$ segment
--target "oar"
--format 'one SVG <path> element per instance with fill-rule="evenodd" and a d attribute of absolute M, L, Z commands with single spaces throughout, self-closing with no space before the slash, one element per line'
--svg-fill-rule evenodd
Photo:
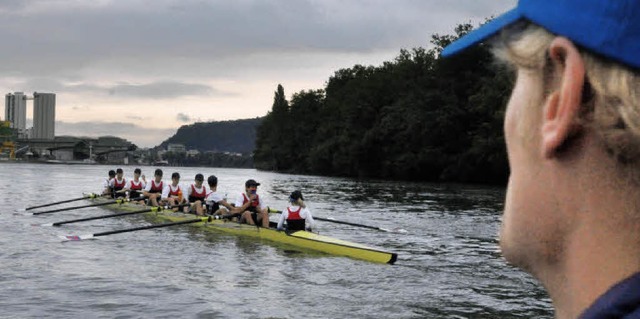
<path fill-rule="evenodd" d="M 122 216 L 132 215 L 150 212 L 158 212 L 163 210 L 187 206 L 183 204 L 181 205 L 167 206 L 163 206 L 153 207 L 145 209 L 129 212 L 124 212 L 106 215 L 97 216 L 77 219 L 57 222 L 46 224 L 41 224 L 38 226 L 57 226 L 74 223 L 95 220 L 110 218 Z"/>
<path fill-rule="evenodd" d="M 46 207 L 76 201 L 85 199 L 90 198 L 95 198 L 99 196 L 99 195 L 91 193 L 84 195 L 83 197 L 62 201 L 47 204 L 36 206 L 28 207 L 24 209 L 26 211 L 38 208 Z"/>
<path fill-rule="evenodd" d="M 52 213 L 71 210 L 92 207 L 104 206 L 114 204 L 120 204 L 125 202 L 141 200 L 145 198 L 143 197 L 138 197 L 140 198 L 128 199 L 120 199 L 106 202 L 102 203 L 77 206 L 64 208 L 52 210 L 39 212 L 34 212 L 33 215 L 47 214 Z"/>
<path fill-rule="evenodd" d="M 372 226 L 354 223 L 350 222 L 342 221 L 331 219 L 319 217 L 312 215 L 313 220 L 317 220 L 329 222 L 340 224 L 349 225 L 357 227 L 372 229 L 387 232 L 392 232 L 392 230 L 387 229 L 379 227 Z M 278 210 L 268 209 L 272 213 L 276 213 L 280 214 L 283 212 Z"/>
<path fill-rule="evenodd" d="M 77 235 L 59 236 L 65 241 L 77 241 L 89 239 L 97 237 L 110 235 L 115 234 L 156 228 L 160 228 L 181 225 L 202 222 L 207 222 L 212 220 L 211 216 L 207 216 L 209 217 L 204 217 L 193 219 L 176 222 L 145 226 L 133 228 L 117 230 L 91 234 L 81 235 Z"/>

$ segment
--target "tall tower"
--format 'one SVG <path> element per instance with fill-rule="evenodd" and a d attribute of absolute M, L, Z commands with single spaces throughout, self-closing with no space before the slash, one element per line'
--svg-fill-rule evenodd
<path fill-rule="evenodd" d="M 8 93 L 5 97 L 5 120 L 12 122 L 12 128 L 16 129 L 20 135 L 25 134 L 26 130 L 26 96 L 21 92 L 15 92 L 14 94 Z"/>
<path fill-rule="evenodd" d="M 55 135 L 55 105 L 56 103 L 55 94 L 51 93 L 40 93 L 34 92 L 33 99 L 34 97 L 34 107 L 33 111 L 34 115 L 33 124 L 33 133 L 32 138 L 37 139 L 54 139 Z"/>

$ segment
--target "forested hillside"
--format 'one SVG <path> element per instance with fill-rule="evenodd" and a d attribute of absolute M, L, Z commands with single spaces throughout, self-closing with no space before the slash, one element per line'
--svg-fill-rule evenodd
<path fill-rule="evenodd" d="M 283 86 L 278 86 L 271 111 L 267 114 L 258 130 L 254 162 L 258 169 L 327 175 L 428 181 L 504 183 L 508 175 L 508 167 L 502 129 L 504 107 L 509 96 L 512 78 L 509 72 L 492 62 L 492 56 L 486 47 L 480 46 L 448 59 L 440 59 L 439 54 L 444 46 L 473 28 L 466 24 L 457 27 L 453 35 L 432 35 L 433 49 L 402 50 L 395 60 L 379 66 L 356 66 L 336 71 L 323 89 L 297 92 L 287 102 Z"/>
<path fill-rule="evenodd" d="M 160 144 L 161 148 L 166 148 L 169 143 L 173 143 L 184 144 L 187 149 L 196 149 L 202 152 L 208 151 L 229 152 L 248 154 L 252 153 L 255 147 L 256 133 L 257 128 L 263 118 L 255 118 L 253 119 L 246 119 L 229 121 L 211 122 L 201 122 L 183 126 L 179 128 L 175 135 Z"/>

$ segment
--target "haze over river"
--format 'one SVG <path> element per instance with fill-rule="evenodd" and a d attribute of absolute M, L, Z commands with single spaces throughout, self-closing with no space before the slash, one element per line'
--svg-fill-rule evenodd
<path fill-rule="evenodd" d="M 77 242 L 62 242 L 59 235 L 78 235 L 148 225 L 142 216 L 120 217 L 54 227 L 34 226 L 39 224 L 113 213 L 98 207 L 34 216 L 30 212 L 90 203 L 81 201 L 26 212 L 21 210 L 27 207 L 81 197 L 83 192 L 99 192 L 108 170 L 116 167 L 102 166 L 26 164 L 0 163 L 0 193 L 3 200 L 0 226 L 0 318 L 400 318 L 552 318 L 551 304 L 545 292 L 533 278 L 506 263 L 498 251 L 497 233 L 499 229 L 504 189 L 481 186 L 394 182 L 279 174 L 246 169 L 163 167 L 166 182 L 174 171 L 180 172 L 184 184 L 191 183 L 196 173 L 215 174 L 219 180 L 219 190 L 233 201 L 244 188 L 244 182 L 251 177 L 261 183 L 258 192 L 270 207 L 284 209 L 290 191 L 300 188 L 313 215 L 397 230 L 385 232 L 319 221 L 316 228 L 321 234 L 398 252 L 396 265 L 378 264 L 306 251 L 265 241 L 198 230 L 187 225 L 118 234 Z M 142 166 L 142 172 L 150 179 L 155 168 Z M 126 178 L 132 176 L 134 166 L 123 166 Z"/>

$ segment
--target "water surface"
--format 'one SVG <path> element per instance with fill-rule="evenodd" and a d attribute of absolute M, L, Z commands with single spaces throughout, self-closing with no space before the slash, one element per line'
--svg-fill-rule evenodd
<path fill-rule="evenodd" d="M 490 187 L 378 181 L 358 181 L 349 179 L 279 174 L 246 169 L 163 167 L 166 177 L 174 171 L 180 172 L 186 184 L 197 173 L 219 177 L 219 190 L 233 200 L 243 189 L 244 181 L 252 177 L 260 182 L 259 193 L 271 208 L 285 209 L 287 196 L 293 189 L 301 189 L 314 215 L 407 232 L 384 232 L 318 221 L 317 230 L 322 234 L 394 251 L 399 254 L 396 265 L 383 265 L 311 252 L 249 238 L 206 232 L 184 226 L 119 234 L 88 241 L 62 243 L 58 235 L 83 234 L 147 225 L 141 216 L 100 220 L 57 227 L 32 226 L 38 224 L 111 213 L 98 207 L 36 216 L 18 211 L 26 207 L 80 197 L 82 193 L 99 191 L 103 178 L 111 167 L 103 166 L 22 164 L 0 163 L 0 190 L 4 202 L 0 224 L 0 317 L 5 318 L 151 318 L 547 318 L 553 317 L 550 302 L 544 290 L 530 276 L 506 264 L 498 252 L 497 240 L 504 190 Z M 154 167 L 142 167 L 144 175 L 152 176 Z M 125 175 L 131 176 L 134 166 L 124 166 Z M 60 206 L 84 205 L 81 201 Z"/>

